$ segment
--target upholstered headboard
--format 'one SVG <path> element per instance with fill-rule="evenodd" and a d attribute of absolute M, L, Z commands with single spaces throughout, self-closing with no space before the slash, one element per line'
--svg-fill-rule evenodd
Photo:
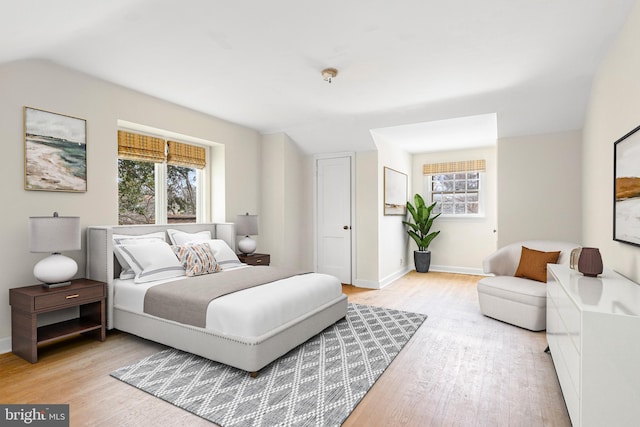
<path fill-rule="evenodd" d="M 211 231 L 212 238 L 223 239 L 235 252 L 235 223 L 204 223 L 202 224 L 179 224 L 157 225 L 133 225 L 111 226 L 88 226 L 86 235 L 87 247 L 86 278 L 101 281 L 107 283 L 107 325 L 109 329 L 113 328 L 113 280 L 119 275 L 120 267 L 113 253 L 113 234 L 130 235 L 139 235 L 164 231 L 166 241 L 169 242 L 166 229 L 174 229 L 190 233 L 202 231 Z"/>

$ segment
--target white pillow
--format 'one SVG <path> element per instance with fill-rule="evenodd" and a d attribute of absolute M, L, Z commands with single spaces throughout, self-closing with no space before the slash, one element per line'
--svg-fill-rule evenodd
<path fill-rule="evenodd" d="M 141 235 L 127 235 L 113 234 L 114 253 L 121 267 L 120 279 L 126 280 L 127 279 L 131 279 L 135 277 L 135 273 L 120 252 L 118 246 L 125 244 L 129 245 L 134 244 L 144 244 L 157 241 L 165 242 L 165 236 L 164 232 L 157 232 Z"/>
<path fill-rule="evenodd" d="M 181 276 L 185 276 L 185 270 L 171 248 L 166 242 L 154 241 L 154 242 L 138 244 L 126 244 L 118 246 L 122 255 L 135 273 L 134 283 L 143 283 L 151 281 Z"/>
<path fill-rule="evenodd" d="M 167 229 L 167 233 L 172 244 L 175 245 L 183 245 L 187 243 L 196 242 L 203 242 L 211 239 L 211 231 L 203 231 L 195 233 L 188 233 L 181 231 L 173 229 Z"/>
<path fill-rule="evenodd" d="M 207 241 L 213 252 L 214 256 L 216 260 L 223 270 L 232 267 L 237 266 L 242 264 L 235 253 L 224 240 L 218 239 L 212 239 Z"/>

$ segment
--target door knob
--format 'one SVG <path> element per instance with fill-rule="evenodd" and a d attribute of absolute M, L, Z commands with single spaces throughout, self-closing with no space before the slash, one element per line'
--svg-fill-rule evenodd
<path fill-rule="evenodd" d="M 344 226 L 343 227 L 344 230 L 348 230 L 350 227 L 346 225 Z"/>

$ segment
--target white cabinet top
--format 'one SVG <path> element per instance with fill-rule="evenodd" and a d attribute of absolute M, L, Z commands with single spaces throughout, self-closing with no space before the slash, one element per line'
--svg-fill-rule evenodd
<path fill-rule="evenodd" d="M 610 314 L 634 316 L 640 317 L 640 286 L 612 270 L 606 268 L 603 273 L 597 277 L 586 277 L 576 270 L 570 269 L 567 265 L 553 264 L 548 264 L 548 269 L 565 290 L 574 303 L 583 311 L 587 311 Z"/>

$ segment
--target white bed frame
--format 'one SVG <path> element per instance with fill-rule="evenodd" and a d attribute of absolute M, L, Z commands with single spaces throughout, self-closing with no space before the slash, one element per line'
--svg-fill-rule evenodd
<path fill-rule="evenodd" d="M 290 322 L 259 336 L 246 337 L 221 334 L 202 328 L 191 326 L 145 314 L 117 308 L 113 306 L 114 294 L 113 280 L 119 276 L 120 267 L 113 253 L 113 234 L 137 235 L 165 231 L 170 228 L 190 233 L 209 230 L 214 238 L 225 240 L 235 251 L 235 225 L 231 223 L 196 224 L 146 225 L 87 227 L 87 263 L 86 274 L 88 278 L 107 282 L 107 328 L 120 330 L 219 362 L 253 373 L 259 370 L 345 316 L 347 311 L 347 297 L 343 294 L 338 298 Z"/>

